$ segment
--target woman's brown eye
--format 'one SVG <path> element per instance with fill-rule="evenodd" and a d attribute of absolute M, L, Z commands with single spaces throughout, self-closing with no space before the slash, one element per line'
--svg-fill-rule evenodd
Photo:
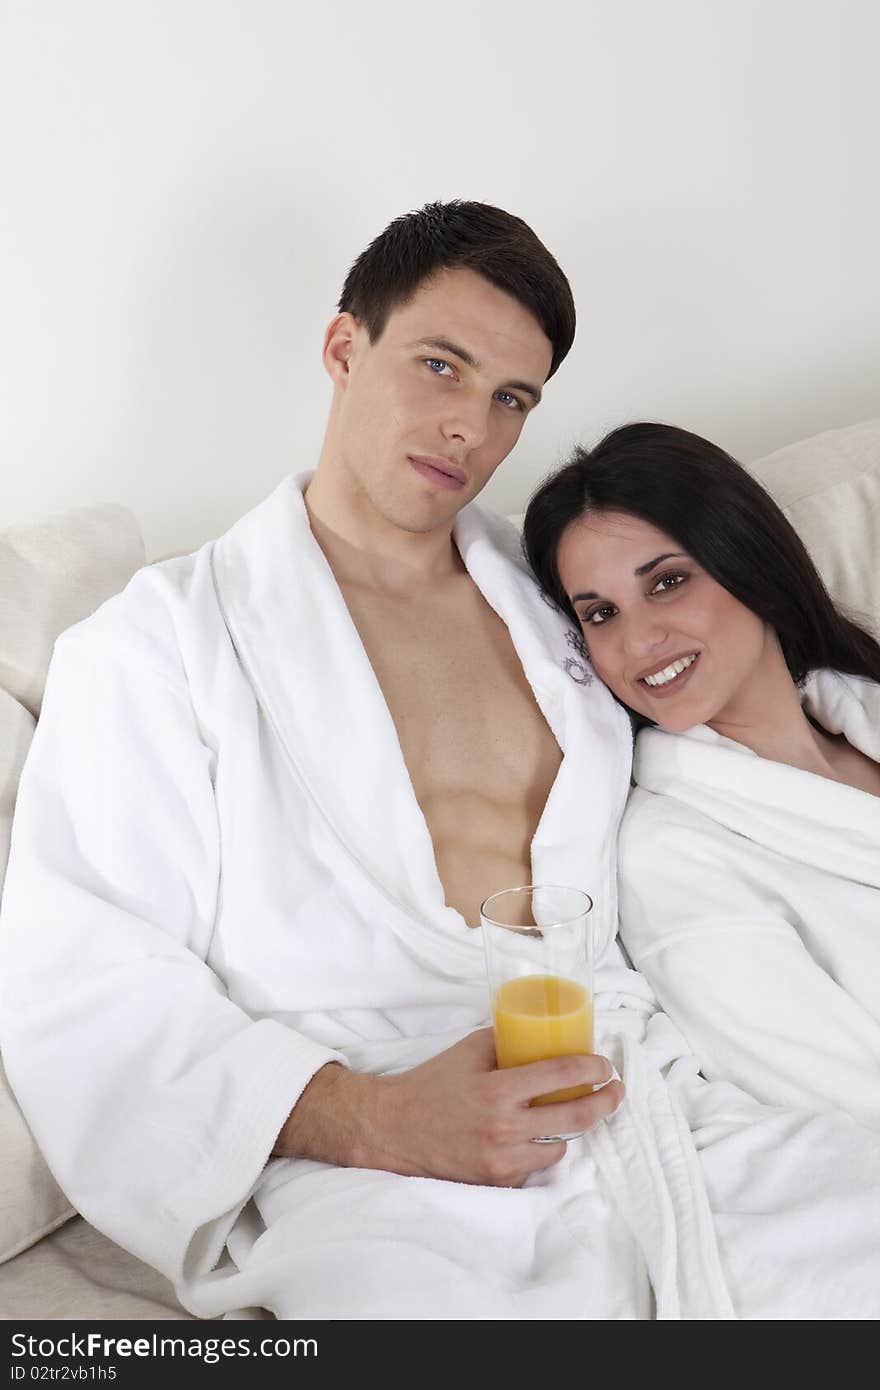
<path fill-rule="evenodd" d="M 583 624 L 599 625 L 612 615 L 612 610 L 606 606 L 586 614 L 582 620 Z"/>
<path fill-rule="evenodd" d="M 677 573 L 672 573 L 661 576 L 656 582 L 655 589 L 662 587 L 664 592 L 678 587 L 684 580 L 685 576 Z"/>

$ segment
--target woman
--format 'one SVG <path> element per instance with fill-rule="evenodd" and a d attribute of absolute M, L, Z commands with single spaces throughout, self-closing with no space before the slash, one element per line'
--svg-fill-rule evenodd
<path fill-rule="evenodd" d="M 590 451 L 582 450 L 534 495 L 525 517 L 524 538 L 527 555 L 544 592 L 578 623 L 597 674 L 631 711 L 637 731 L 633 790 L 621 834 L 621 934 L 636 966 L 649 977 L 667 1013 L 681 1026 L 709 1079 L 731 1079 L 765 1102 L 846 1110 L 862 1123 L 880 1126 L 880 645 L 835 609 L 798 536 L 768 494 L 721 449 L 682 429 L 640 423 L 615 430 Z"/>

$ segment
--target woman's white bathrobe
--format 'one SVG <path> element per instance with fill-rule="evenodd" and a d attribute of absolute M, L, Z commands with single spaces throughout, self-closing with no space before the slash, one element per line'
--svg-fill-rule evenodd
<path fill-rule="evenodd" d="M 635 789 L 625 814 L 620 850 L 621 934 L 637 967 L 650 979 L 662 1005 L 699 1056 L 706 1076 L 730 1079 L 764 1102 L 839 1108 L 880 1131 L 880 797 L 758 756 L 746 747 L 701 726 L 679 736 L 648 728 L 638 736 L 634 766 Z M 843 733 L 852 745 L 880 761 L 880 687 L 867 680 L 823 670 L 808 677 L 803 705 L 830 734 Z"/>
<path fill-rule="evenodd" d="M 533 880 L 581 885 L 594 895 L 600 951 L 599 1038 L 627 1081 L 628 1099 L 612 1120 L 570 1145 L 564 1161 L 519 1192 L 268 1158 L 278 1132 L 306 1082 L 328 1059 L 379 1072 L 412 1066 L 488 1020 L 481 938 L 445 901 L 430 841 L 388 710 L 333 576 L 310 532 L 299 479 L 289 479 L 224 537 L 194 555 L 140 571 L 124 592 L 59 640 L 18 802 L 0 929 L 0 1036 L 9 1077 L 52 1169 L 75 1204 L 95 1225 L 170 1277 L 188 1308 L 207 1317 L 259 1305 L 286 1317 L 581 1317 L 880 1316 L 880 1215 L 872 1198 L 878 1165 L 876 1139 L 844 1116 L 816 1117 L 757 1106 L 731 1087 L 709 1087 L 640 976 L 625 969 L 615 941 L 615 836 L 628 782 L 631 743 L 625 718 L 590 672 L 566 623 L 543 602 L 520 561 L 514 530 L 469 507 L 457 521 L 456 542 L 473 580 L 507 624 L 536 699 L 565 755 L 532 844 Z"/>

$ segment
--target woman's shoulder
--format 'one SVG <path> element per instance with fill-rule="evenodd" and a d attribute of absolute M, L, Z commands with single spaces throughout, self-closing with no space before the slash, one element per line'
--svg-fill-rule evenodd
<path fill-rule="evenodd" d="M 655 790 L 636 785 L 630 792 L 619 833 L 618 861 L 621 886 L 651 885 L 656 894 L 670 893 L 677 899 L 699 880 L 704 890 L 713 878 L 718 885 L 747 874 L 760 877 L 767 867 L 768 847 L 748 833 L 750 823 L 747 805 L 740 806 L 735 816 L 724 799 L 720 809 L 715 799 Z"/>
<path fill-rule="evenodd" d="M 619 836 L 619 858 L 622 866 L 630 868 L 648 864 L 665 867 L 673 877 L 682 854 L 689 853 L 696 842 L 699 851 L 707 838 L 717 838 L 718 828 L 712 819 L 696 807 L 674 796 L 635 785 L 630 792 L 625 809 Z"/>
<path fill-rule="evenodd" d="M 876 759 L 880 754 L 880 684 L 870 678 L 824 669 L 811 671 L 803 686 L 803 708 L 827 732 L 834 735 L 843 734 L 849 742 Z"/>

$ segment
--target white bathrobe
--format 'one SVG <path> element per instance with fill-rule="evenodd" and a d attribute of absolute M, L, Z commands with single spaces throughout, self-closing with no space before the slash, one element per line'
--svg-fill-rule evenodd
<path fill-rule="evenodd" d="M 730 1079 L 764 1102 L 839 1108 L 880 1131 L 880 797 L 765 758 L 702 725 L 680 736 L 649 728 L 638 736 L 633 775 L 638 785 L 629 802 L 620 841 L 621 934 L 633 960 L 653 984 L 662 1007 L 680 1027 L 709 1076 Z M 880 760 L 880 687 L 867 680 L 823 670 L 809 676 L 803 704 L 825 729 Z"/>
<path fill-rule="evenodd" d="M 383 697 L 333 576 L 309 529 L 300 479 L 290 479 L 224 537 L 192 556 L 140 571 L 124 592 L 58 642 L 35 739 L 21 783 L 0 931 L 0 1028 L 8 1074 L 49 1164 L 74 1203 L 97 1227 L 172 1278 L 185 1305 L 206 1317 L 262 1306 L 283 1317 L 400 1318 L 880 1316 L 880 1214 L 866 1210 L 878 1166 L 876 1139 L 843 1116 L 817 1118 L 759 1107 L 730 1087 L 709 1087 L 642 979 L 625 968 L 615 940 L 615 837 L 628 783 L 631 743 L 625 718 L 587 668 L 576 634 L 544 603 L 523 567 L 514 530 L 469 508 L 459 517 L 455 539 L 471 577 L 506 623 L 538 703 L 565 755 L 532 844 L 533 881 L 580 885 L 594 895 L 602 971 L 598 1002 L 600 1044 L 623 1072 L 629 1098 L 612 1120 L 570 1145 L 565 1160 L 518 1191 L 483 1187 L 268 1158 L 279 1130 L 309 1077 L 332 1058 L 376 1073 L 413 1066 L 489 1019 L 480 934 L 446 905 L 428 834 Z"/>

